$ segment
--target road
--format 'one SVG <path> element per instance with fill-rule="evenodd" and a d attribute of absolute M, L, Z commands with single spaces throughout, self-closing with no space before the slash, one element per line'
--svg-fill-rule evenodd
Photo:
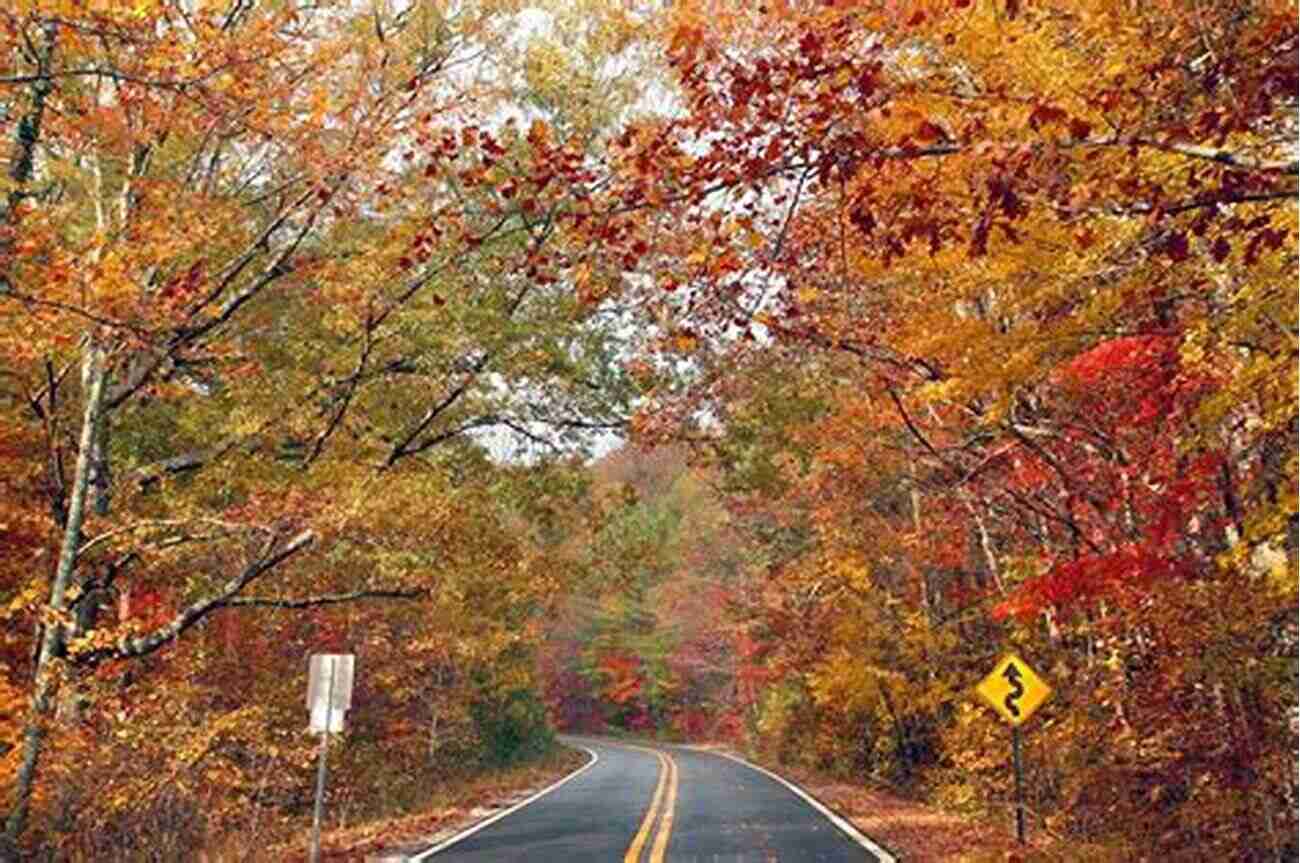
<path fill-rule="evenodd" d="M 831 820 L 835 815 L 819 810 L 778 779 L 720 755 L 676 746 L 630 744 L 601 739 L 565 737 L 564 742 L 595 753 L 596 761 L 557 787 L 496 821 L 411 858 L 418 863 L 479 863 L 522 860 L 573 863 L 622 861 L 628 863 L 767 863 L 771 861 L 874 861 L 893 863 L 887 852 L 859 834 L 854 838 Z"/>

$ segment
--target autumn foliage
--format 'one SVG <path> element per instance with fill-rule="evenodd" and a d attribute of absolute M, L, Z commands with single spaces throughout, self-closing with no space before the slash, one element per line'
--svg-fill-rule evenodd
<path fill-rule="evenodd" d="M 747 565 L 719 608 L 734 647 L 730 715 L 743 719 L 743 739 L 780 757 L 902 785 L 948 806 L 987 810 L 1007 804 L 1006 731 L 971 700 L 971 688 L 1007 648 L 1018 649 L 1055 683 L 1057 695 L 1028 729 L 1030 806 L 1039 829 L 1128 859 L 1163 854 L 1280 860 L 1295 853 L 1296 483 L 1296 29 L 1293 7 L 1274 3 L 1137 5 L 1100 2 L 674 4 L 666 42 L 681 101 L 675 114 L 631 129 L 616 143 L 624 174 L 598 242 L 636 257 L 629 289 L 660 322 L 649 367 L 688 367 L 684 381 L 655 387 L 634 422 L 642 440 L 691 439 L 740 536 Z"/>
<path fill-rule="evenodd" d="M 7 820 L 3 859 L 34 849 L 78 859 L 188 858 L 231 837 L 250 853 L 305 821 L 315 740 L 305 734 L 302 681 L 308 653 L 346 650 L 358 654 L 359 701 L 335 777 L 336 819 L 420 804 L 431 785 L 531 755 L 550 744 L 534 663 L 540 619 L 570 585 L 570 567 L 551 555 L 558 512 L 569 523 L 586 507 L 577 456 L 605 429 L 620 427 L 631 387 L 608 362 L 615 337 L 560 279 L 569 239 L 554 214 L 587 194 L 587 153 L 618 96 L 557 88 L 564 67 L 634 40 L 622 10 L 551 8 L 552 32 L 519 37 L 518 4 L 313 5 L 217 2 L 23 3 L 0 10 L 0 118 L 5 176 L 0 203 L 0 440 L 4 493 L 0 511 L 0 778 Z M 570 41 L 561 34 L 577 15 L 604 28 Z M 489 64 L 522 47 L 538 59 L 522 67 Z"/>
<path fill-rule="evenodd" d="M 8 821 L 0 858 L 38 849 L 66 857 L 179 856 L 302 818 L 311 753 L 297 681 L 310 652 L 352 650 L 363 673 L 335 793 L 358 815 L 419 806 L 423 787 L 540 752 L 555 727 L 727 739 L 849 780 L 882 782 L 951 809 L 1002 816 L 1010 795 L 1005 729 L 970 699 L 971 686 L 1013 647 L 1057 688 L 1025 733 L 1031 818 L 1073 853 L 1278 860 L 1296 854 L 1297 350 L 1297 31 L 1294 4 L 1009 0 L 570 2 L 259 3 L 18 1 L 0 14 L 0 771 Z"/>

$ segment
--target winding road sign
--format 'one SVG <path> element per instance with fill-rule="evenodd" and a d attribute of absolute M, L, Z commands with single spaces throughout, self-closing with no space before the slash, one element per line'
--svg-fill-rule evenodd
<path fill-rule="evenodd" d="M 994 669 L 976 688 L 977 693 L 1010 725 L 1017 727 L 1026 722 L 1050 696 L 1052 688 L 1040 677 L 1016 654 L 1010 653 L 1001 659 Z"/>

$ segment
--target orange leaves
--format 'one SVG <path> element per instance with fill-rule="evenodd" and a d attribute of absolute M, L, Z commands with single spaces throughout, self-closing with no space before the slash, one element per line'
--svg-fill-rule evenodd
<path fill-rule="evenodd" d="M 527 136 L 528 143 L 533 147 L 539 150 L 550 145 L 551 138 L 551 128 L 548 124 L 541 120 L 535 120 L 530 124 Z"/>
<path fill-rule="evenodd" d="M 1153 597 L 1178 595 L 1194 606 L 1218 588 L 1221 572 L 1265 571 L 1222 552 L 1245 528 L 1243 494 L 1277 540 L 1282 517 L 1294 519 L 1294 462 L 1263 458 L 1279 416 L 1294 437 L 1294 393 L 1283 411 L 1261 407 L 1265 380 L 1295 377 L 1260 373 L 1250 392 L 1206 371 L 1244 366 L 1242 354 L 1204 362 L 1199 348 L 1231 320 L 1237 344 L 1254 357 L 1293 355 L 1294 313 L 1274 307 L 1281 326 L 1243 322 L 1229 307 L 1239 292 L 1264 306 L 1280 276 L 1269 254 L 1294 248 L 1273 223 L 1293 222 L 1294 160 L 1259 130 L 1288 120 L 1267 95 L 1245 107 L 1221 88 L 1227 78 L 1266 94 L 1284 75 L 1255 51 L 1270 44 L 1294 66 L 1294 23 L 1283 32 L 1257 19 L 1240 31 L 1225 26 L 1203 72 L 1185 70 L 1186 51 L 1200 39 L 1184 19 L 1123 4 L 945 3 L 889 3 L 883 11 L 832 4 L 685 22 L 671 38 L 688 115 L 669 126 L 690 161 L 661 172 L 667 223 L 687 227 L 658 249 L 667 262 L 652 283 L 665 316 L 664 354 L 687 348 L 679 334 L 696 332 L 718 355 L 690 397 L 725 419 L 710 440 L 727 472 L 735 509 L 800 532 L 797 541 L 769 540 L 767 567 L 752 575 L 752 616 L 790 673 L 806 683 L 807 660 L 877 601 L 888 638 L 866 631 L 844 650 L 858 661 L 886 650 L 896 666 L 957 685 L 959 665 L 1006 635 L 1031 641 L 1073 667 L 1094 665 L 1070 640 L 1095 637 L 1071 612 L 1123 609 L 1125 639 L 1164 615 Z M 755 699 L 765 733 L 809 737 L 808 725 L 847 732 L 851 717 L 774 687 Z M 646 137 L 626 135 L 638 186 L 654 180 L 658 164 Z M 882 729 L 915 730 L 885 706 L 863 705 Z M 834 562 L 868 555 L 871 578 L 849 578 Z M 712 336 L 762 322 L 766 340 Z M 1255 578 L 1248 593 L 1278 610 L 1279 596 Z M 1181 667 L 1181 657 L 1150 648 L 1142 661 Z M 1205 13 L 1222 25 L 1245 7 L 1232 3 Z M 737 218 L 737 231 L 708 227 L 719 210 Z M 990 622 L 987 611 L 1000 601 L 1012 620 Z M 1267 150 L 1273 168 L 1238 158 Z M 870 764 L 881 755 L 866 745 L 852 756 Z M 845 690 L 869 689 L 841 674 Z M 899 743 L 899 770 L 913 756 Z M 939 710 L 919 724 L 948 721 Z M 1243 108 L 1258 124 L 1238 125 Z"/>
<path fill-rule="evenodd" d="M 699 339 L 693 332 L 688 329 L 683 329 L 672 335 L 670 342 L 673 350 L 680 353 L 688 354 L 694 351 L 699 345 Z"/>
<path fill-rule="evenodd" d="M 603 658 L 598 666 L 598 671 L 606 677 L 605 697 L 618 706 L 625 705 L 641 693 L 643 682 L 639 674 L 640 660 L 634 657 L 615 655 L 610 655 Z"/>

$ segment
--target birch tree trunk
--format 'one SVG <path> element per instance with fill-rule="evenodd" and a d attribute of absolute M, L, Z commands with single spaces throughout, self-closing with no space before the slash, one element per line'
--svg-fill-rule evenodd
<path fill-rule="evenodd" d="M 16 848 L 18 838 L 24 830 L 45 734 L 44 721 L 50 713 L 58 677 L 54 666 L 64 633 L 62 617 L 66 612 L 66 594 L 77 560 L 86 508 L 95 447 L 101 418 L 106 372 L 105 349 L 92 338 L 89 342 L 84 360 L 85 405 L 77 459 L 66 525 L 48 602 L 50 617 L 46 622 L 36 662 L 33 691 L 29 712 L 23 735 L 23 750 L 15 787 L 13 804 L 5 826 L 6 844 L 0 850 L 6 861 L 18 859 Z"/>

